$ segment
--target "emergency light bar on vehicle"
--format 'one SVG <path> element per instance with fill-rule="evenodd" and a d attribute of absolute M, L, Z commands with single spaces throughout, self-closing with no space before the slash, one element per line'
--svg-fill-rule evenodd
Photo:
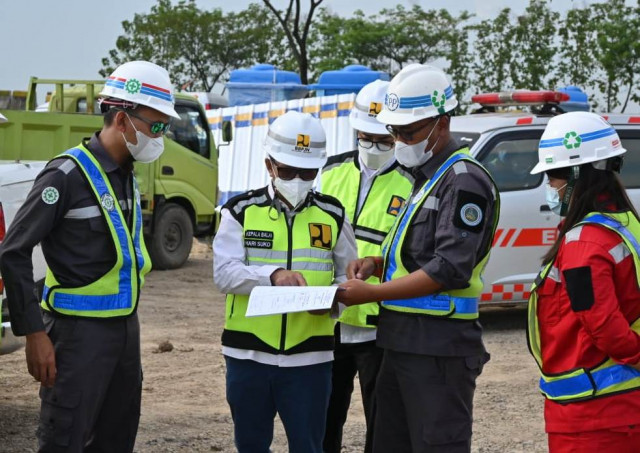
<path fill-rule="evenodd" d="M 514 91 L 495 93 L 483 93 L 472 96 L 472 102 L 480 104 L 483 106 L 500 106 L 523 105 L 535 105 L 556 104 L 567 101 L 571 98 L 568 94 L 556 91 L 539 91 L 518 90 Z"/>

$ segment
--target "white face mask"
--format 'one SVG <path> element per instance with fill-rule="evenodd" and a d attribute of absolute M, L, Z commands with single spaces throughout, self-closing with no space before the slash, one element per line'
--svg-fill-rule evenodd
<path fill-rule="evenodd" d="M 128 115 L 126 116 L 136 132 L 137 143 L 133 144 L 127 140 L 123 132 L 122 134 L 126 145 L 130 153 L 135 160 L 144 163 L 149 163 L 158 159 L 163 152 L 164 148 L 163 136 L 152 138 L 141 132 L 136 129 Z"/>
<path fill-rule="evenodd" d="M 422 165 L 428 161 L 433 155 L 433 151 L 439 141 L 439 137 L 428 152 L 426 148 L 432 134 L 436 128 L 439 121 L 439 117 L 427 138 L 419 143 L 409 145 L 401 141 L 396 141 L 394 153 L 397 161 L 406 167 L 410 168 Z"/>
<path fill-rule="evenodd" d="M 547 204 L 553 213 L 560 215 L 561 211 L 562 203 L 559 196 L 559 190 L 560 190 L 568 185 L 566 184 L 561 187 L 557 189 L 547 184 L 546 189 L 546 200 Z"/>
<path fill-rule="evenodd" d="M 358 146 L 359 155 L 364 165 L 373 170 L 377 170 L 383 166 L 389 159 L 393 157 L 393 148 L 388 151 L 379 151 L 375 145 L 371 148 L 365 148 L 359 145 Z"/>
<path fill-rule="evenodd" d="M 274 187 L 280 196 L 282 197 L 295 209 L 303 202 L 305 201 L 308 194 L 313 186 L 314 180 L 309 181 L 305 181 L 298 177 L 294 178 L 291 180 L 284 180 L 276 176 L 273 180 Z"/>

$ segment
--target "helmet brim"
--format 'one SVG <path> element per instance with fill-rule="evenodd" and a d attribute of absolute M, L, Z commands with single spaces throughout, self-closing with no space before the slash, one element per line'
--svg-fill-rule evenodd
<path fill-rule="evenodd" d="M 352 112 L 349 117 L 349 121 L 352 128 L 359 131 L 369 134 L 382 135 L 390 135 L 386 128 L 384 124 L 379 122 L 374 119 L 372 121 L 368 121 L 360 118 Z"/>
<path fill-rule="evenodd" d="M 551 170 L 559 169 L 582 165 L 588 163 L 592 163 L 604 160 L 624 154 L 627 150 L 621 147 L 617 150 L 604 158 L 595 158 L 580 160 L 579 162 L 569 163 L 563 162 L 554 164 L 550 164 L 543 162 L 538 162 L 530 172 L 530 174 L 537 174 Z"/>

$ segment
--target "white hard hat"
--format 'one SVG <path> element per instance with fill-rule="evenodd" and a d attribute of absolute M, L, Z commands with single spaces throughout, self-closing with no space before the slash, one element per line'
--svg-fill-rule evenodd
<path fill-rule="evenodd" d="M 362 88 L 356 96 L 354 108 L 351 111 L 349 117 L 350 124 L 353 129 L 370 134 L 385 135 L 389 134 L 384 124 L 380 123 L 376 118 L 382 109 L 384 103 L 386 92 L 390 82 L 381 80 L 375 80 Z"/>
<path fill-rule="evenodd" d="M 311 169 L 323 167 L 327 161 L 326 146 L 326 136 L 320 120 L 307 113 L 302 113 L 295 111 L 289 111 L 279 117 L 269 126 L 265 144 L 267 154 L 280 163 L 293 167 Z"/>
<path fill-rule="evenodd" d="M 174 108 L 174 91 L 167 70 L 153 63 L 145 61 L 131 61 L 123 64 L 114 70 L 107 80 L 103 89 L 99 95 L 105 98 L 114 98 L 149 107 L 153 109 L 175 118 L 180 118 Z"/>
<path fill-rule="evenodd" d="M 615 129 L 598 114 L 587 112 L 568 112 L 554 117 L 550 119 L 541 138 L 538 150 L 539 160 L 536 166 L 531 170 L 531 174 L 535 174 L 550 170 L 570 167 L 603 160 L 620 155 L 626 152 Z"/>
<path fill-rule="evenodd" d="M 383 109 L 377 116 L 377 120 L 384 124 L 395 125 L 406 125 L 424 119 L 444 114 L 453 110 L 459 104 L 445 73 L 441 70 L 433 66 L 418 64 L 410 64 L 401 70 L 391 81 L 388 88 Z"/>
<path fill-rule="evenodd" d="M 0 123 L 3 123 L 8 121 L 6 117 L 4 115 L 0 114 Z"/>

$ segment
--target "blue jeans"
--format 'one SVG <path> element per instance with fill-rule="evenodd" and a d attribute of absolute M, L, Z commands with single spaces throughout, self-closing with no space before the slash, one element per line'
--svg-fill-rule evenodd
<path fill-rule="evenodd" d="M 326 415 L 331 388 L 331 376 L 332 362 L 327 362 L 313 365 L 296 367 L 281 367 L 263 364 L 250 360 L 241 360 L 225 356 L 227 368 L 226 377 L 226 394 L 234 423 L 235 443 L 239 453 L 267 453 L 272 442 L 275 416 L 277 412 L 283 423 L 291 453 L 322 453 L 322 445 L 325 429 Z"/>

